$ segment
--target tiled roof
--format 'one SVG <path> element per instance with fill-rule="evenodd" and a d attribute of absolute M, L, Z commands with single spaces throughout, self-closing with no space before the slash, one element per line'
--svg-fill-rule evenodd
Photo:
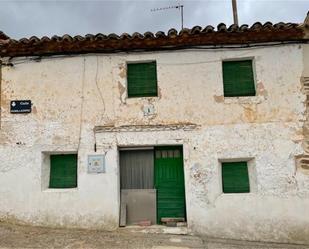
<path fill-rule="evenodd" d="M 9 37 L 1 31 L 0 32 L 0 40 L 4 40 L 9 39 Z"/>
<path fill-rule="evenodd" d="M 50 38 L 45 36 L 41 38 L 36 37 L 24 38 L 17 40 L 11 39 L 2 32 L 0 32 L 0 56 L 20 56 L 41 55 L 64 54 L 95 53 L 110 53 L 122 51 L 147 51 L 174 49 L 180 49 L 201 46 L 213 46 L 242 45 L 273 42 L 301 42 L 308 41 L 307 32 L 308 27 L 304 24 L 286 23 L 281 23 L 273 24 L 267 21 L 264 25 L 258 22 L 249 27 L 248 25 L 243 25 L 239 27 L 235 24 L 228 27 L 222 23 L 218 25 L 216 30 L 213 26 L 208 26 L 204 28 L 196 26 L 191 29 L 184 28 L 179 32 L 174 29 L 170 29 L 166 34 L 162 31 L 155 33 L 147 32 L 143 34 L 135 33 L 131 35 L 124 33 L 121 35 L 112 34 L 106 35 L 102 34 L 79 36 L 71 36 L 66 34 L 62 36 L 54 36 Z"/>

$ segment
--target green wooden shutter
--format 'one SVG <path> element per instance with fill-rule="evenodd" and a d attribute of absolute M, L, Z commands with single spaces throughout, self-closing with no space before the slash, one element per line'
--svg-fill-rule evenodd
<path fill-rule="evenodd" d="M 63 155 L 51 155 L 50 158 L 50 182 L 49 187 L 52 188 L 73 188 L 77 187 L 77 155 L 75 154 L 67 154 Z"/>
<path fill-rule="evenodd" d="M 224 92 L 224 96 L 228 97 L 245 96 L 255 96 L 255 88 L 253 72 L 252 64 L 252 60 L 247 60 L 243 61 L 223 61 L 223 72 Z"/>
<path fill-rule="evenodd" d="M 155 62 L 143 63 L 136 63 L 128 64 L 127 67 L 127 75 L 128 93 L 128 97 L 144 97 L 157 96 L 157 79 L 156 62 L 154 61 Z"/>
<path fill-rule="evenodd" d="M 222 163 L 222 172 L 223 192 L 226 193 L 243 193 L 250 192 L 249 180 L 247 162 L 229 162 L 227 163 Z"/>

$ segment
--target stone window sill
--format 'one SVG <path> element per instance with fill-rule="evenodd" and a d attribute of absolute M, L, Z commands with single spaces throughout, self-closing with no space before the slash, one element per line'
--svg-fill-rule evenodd
<path fill-rule="evenodd" d="M 224 193 L 222 192 L 220 196 L 223 198 L 226 197 L 239 197 L 252 196 L 256 194 L 254 191 L 250 191 L 252 192 L 242 193 Z"/>
<path fill-rule="evenodd" d="M 249 96 L 247 97 L 224 97 L 224 103 L 227 104 L 258 104 L 264 101 L 265 99 L 265 97 L 263 96 Z"/>
<path fill-rule="evenodd" d="M 41 192 L 48 193 L 58 193 L 73 192 L 77 192 L 78 190 L 78 188 L 68 188 L 60 189 L 62 188 L 56 189 L 58 188 L 49 188 L 44 190 Z"/>

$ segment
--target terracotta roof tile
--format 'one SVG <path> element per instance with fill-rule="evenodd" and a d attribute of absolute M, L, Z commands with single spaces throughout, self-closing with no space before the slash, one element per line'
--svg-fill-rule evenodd
<path fill-rule="evenodd" d="M 236 32 L 240 29 L 239 28 L 237 24 L 234 24 L 232 25 L 228 28 L 229 33 L 230 32 Z"/>
<path fill-rule="evenodd" d="M 243 32 L 247 31 L 248 29 L 249 31 L 249 25 L 245 24 L 244 24 L 242 25 L 241 25 L 238 31 Z"/>
<path fill-rule="evenodd" d="M 202 29 L 202 27 L 198 26 L 194 26 L 189 32 L 189 34 L 197 34 L 201 33 Z"/>
<path fill-rule="evenodd" d="M 158 33 L 146 32 L 143 34 L 136 32 L 132 34 L 124 33 L 120 35 L 114 34 L 105 35 L 100 33 L 95 35 L 89 34 L 82 36 L 77 35 L 73 37 L 67 34 L 60 36 L 45 37 L 40 38 L 33 36 L 29 38 L 23 38 L 17 41 L 9 37 L 0 31 L 0 56 L 26 56 L 37 55 L 89 53 L 96 52 L 108 53 L 122 51 L 147 50 L 174 49 L 179 49 L 187 47 L 221 45 L 232 45 L 241 44 L 294 41 L 301 42 L 308 42 L 308 28 L 305 24 L 285 23 L 281 23 L 273 24 L 270 22 L 263 23 L 257 22 L 250 27 L 245 24 L 239 27 L 234 24 L 228 27 L 224 23 L 220 23 L 216 29 L 212 26 L 208 26 L 204 28 L 196 26 L 191 29 L 184 28 L 179 32 L 175 29 L 170 29 L 166 34 L 160 30 Z"/>
<path fill-rule="evenodd" d="M 227 32 L 228 30 L 225 24 L 224 23 L 220 23 L 219 25 L 218 23 L 217 30 L 219 32 Z"/>
<path fill-rule="evenodd" d="M 145 32 L 144 34 L 144 38 L 147 39 L 154 39 L 155 37 L 155 35 L 151 32 Z"/>
<path fill-rule="evenodd" d="M 45 36 L 41 38 L 41 42 L 49 42 L 51 39 L 49 37 Z"/>
<path fill-rule="evenodd" d="M 202 33 L 207 33 L 214 32 L 215 28 L 213 26 L 209 25 L 205 27 L 202 31 Z"/>
<path fill-rule="evenodd" d="M 1 31 L 0 32 L 0 40 L 5 40 L 10 38 L 6 35 L 6 34 Z"/>
<path fill-rule="evenodd" d="M 144 38 L 143 35 L 137 32 L 136 32 L 132 34 L 132 39 L 143 39 Z"/>
<path fill-rule="evenodd" d="M 158 31 L 157 33 L 156 31 L 155 37 L 158 38 L 162 38 L 166 37 L 165 33 L 162 31 Z"/>

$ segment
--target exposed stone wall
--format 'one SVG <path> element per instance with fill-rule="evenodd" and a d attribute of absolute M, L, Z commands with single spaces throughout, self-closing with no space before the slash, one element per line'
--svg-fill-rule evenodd
<path fill-rule="evenodd" d="M 297 166 L 299 170 L 300 170 L 305 174 L 309 174 L 309 45 L 304 45 L 303 51 L 304 55 L 303 57 L 304 67 L 303 74 L 301 80 L 301 81 L 303 85 L 303 92 L 306 96 L 306 100 L 305 104 L 306 108 L 305 113 L 305 118 L 303 131 L 304 141 L 303 139 L 304 154 L 296 158 L 297 162 Z"/>
<path fill-rule="evenodd" d="M 304 85 L 304 89 L 306 96 L 307 94 L 306 107 L 306 119 L 304 123 L 304 130 L 303 128 L 304 134 L 304 138 L 303 145 L 305 153 L 302 155 L 296 158 L 297 162 L 298 169 L 303 171 L 303 173 L 308 174 L 309 174 L 309 115 L 308 111 L 309 107 L 309 92 L 307 88 L 309 87 L 309 76 L 307 79 L 307 77 L 303 79 Z"/>
<path fill-rule="evenodd" d="M 119 220 L 119 189 L 118 146 L 168 145 L 180 144 L 184 146 L 185 183 L 188 225 L 192 232 L 197 232 L 212 236 L 275 241 L 308 242 L 309 217 L 304 211 L 309 207 L 309 176 L 295 166 L 295 160 L 304 154 L 303 140 L 306 135 L 303 128 L 306 117 L 305 96 L 300 79 L 304 76 L 304 57 L 307 48 L 303 45 L 286 45 L 273 47 L 236 50 L 201 50 L 166 52 L 101 55 L 89 55 L 55 58 L 44 58 L 40 61 L 18 58 L 11 61 L 15 66 L 2 66 L 1 97 L 0 163 L 0 217 L 16 219 L 28 223 L 55 226 L 86 227 L 108 229 L 117 229 Z M 222 60 L 232 58 L 253 58 L 254 62 L 257 97 L 223 98 Z M 159 96 L 151 98 L 127 98 L 126 75 L 126 61 L 157 60 Z M 66 190 L 48 189 L 46 183 L 46 153 L 78 152 L 78 188 Z M 251 194 L 222 194 L 220 166 L 222 160 L 249 160 Z M 93 154 L 106 154 L 106 173 L 95 175 L 87 174 L 87 156 Z M 31 99 L 33 103 L 32 114 L 10 115 L 9 107 L 10 99 Z M 93 151 L 96 142 L 97 152 Z"/>

